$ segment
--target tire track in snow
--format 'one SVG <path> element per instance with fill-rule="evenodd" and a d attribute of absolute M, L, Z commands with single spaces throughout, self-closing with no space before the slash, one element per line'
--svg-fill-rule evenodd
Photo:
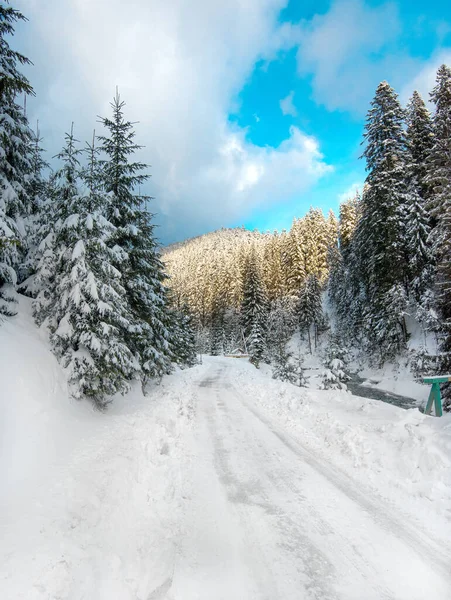
<path fill-rule="evenodd" d="M 289 433 L 280 431 L 274 424 L 255 407 L 250 404 L 235 387 L 234 392 L 246 408 L 258 419 L 288 448 L 299 458 L 322 476 L 355 503 L 372 515 L 375 522 L 388 532 L 394 533 L 407 544 L 422 559 L 426 556 L 431 557 L 431 566 L 439 575 L 444 576 L 450 580 L 450 597 L 451 595 L 451 555 L 448 550 L 438 546 L 435 541 L 429 538 L 426 533 L 406 523 L 402 523 L 389 513 L 395 509 L 388 504 L 370 497 L 363 491 L 357 489 L 355 482 L 344 473 L 332 467 L 317 457 L 298 440 L 294 439 Z M 432 557 L 436 558 L 432 562 Z"/>
<path fill-rule="evenodd" d="M 253 595 L 240 594 L 240 598 L 298 598 L 301 592 L 306 599 L 381 600 L 422 600 L 426 597 L 449 600 L 451 583 L 446 554 L 433 567 L 428 560 L 440 547 L 426 534 L 409 523 L 400 523 L 400 517 L 388 514 L 393 508 L 384 501 L 369 496 L 346 475 L 332 468 L 262 414 L 253 401 L 243 395 L 234 385 L 232 369 L 223 363 L 211 366 L 202 380 L 198 381 L 198 411 L 208 430 L 209 446 L 198 451 L 211 452 L 216 475 L 228 505 L 225 509 L 231 530 L 238 525 L 245 533 L 247 556 L 241 556 L 254 580 Z"/>

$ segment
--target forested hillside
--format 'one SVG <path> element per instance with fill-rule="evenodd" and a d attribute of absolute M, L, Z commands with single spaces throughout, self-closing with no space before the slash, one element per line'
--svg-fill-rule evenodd
<path fill-rule="evenodd" d="M 379 85 L 368 113 L 363 139 L 363 155 L 368 173 L 363 191 L 342 204 L 338 220 L 331 212 L 327 217 L 313 207 L 304 217 L 295 218 L 289 231 L 269 233 L 248 232 L 242 229 L 223 230 L 197 238 L 165 251 L 164 260 L 170 277 L 169 284 L 177 307 L 187 306 L 204 333 L 204 343 L 214 355 L 244 344 L 257 363 L 263 358 L 288 358 L 282 349 L 296 329 L 308 337 L 310 348 L 321 332 L 330 327 L 323 310 L 325 297 L 335 324 L 333 333 L 338 344 L 360 348 L 371 362 L 380 365 L 401 355 L 406 351 L 409 339 L 408 321 L 418 323 L 426 336 L 432 333 L 436 338 L 441 352 L 428 356 L 424 348 L 418 351 L 415 364 L 419 371 L 450 370 L 451 342 L 450 319 L 451 287 L 451 69 L 444 64 L 437 73 L 436 85 L 431 92 L 432 114 L 417 91 L 403 108 L 395 91 L 385 81 Z"/>

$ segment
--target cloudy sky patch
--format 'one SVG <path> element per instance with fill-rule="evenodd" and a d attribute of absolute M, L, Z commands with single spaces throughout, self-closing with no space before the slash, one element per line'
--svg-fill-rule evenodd
<path fill-rule="evenodd" d="M 13 4 L 30 19 L 18 28 L 15 45 L 32 59 L 34 66 L 27 71 L 38 96 L 29 102 L 29 117 L 38 121 L 49 155 L 56 154 L 73 119 L 78 140 L 90 139 L 93 127 L 100 132 L 97 115 L 107 116 L 116 85 L 127 105 L 126 116 L 137 123 L 137 141 L 144 147 L 139 158 L 151 165 L 151 179 L 145 191 L 155 197 L 152 208 L 158 215 L 160 238 L 166 243 L 222 226 L 245 224 L 250 227 L 288 225 L 293 216 L 300 216 L 312 205 L 336 208 L 341 191 L 364 178 L 364 165 L 358 159 L 358 146 L 369 101 L 380 79 L 387 78 L 397 85 L 403 98 L 413 87 L 429 88 L 437 62 L 449 58 L 451 49 L 449 4 L 426 6 L 408 1 L 379 3 L 350 0 L 309 4 L 279 0 L 230 0 L 221 3 L 208 0 L 129 0 L 16 0 Z"/>

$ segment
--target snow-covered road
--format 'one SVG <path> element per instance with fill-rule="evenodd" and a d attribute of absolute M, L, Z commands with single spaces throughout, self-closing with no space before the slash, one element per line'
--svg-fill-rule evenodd
<path fill-rule="evenodd" d="M 431 447 L 429 421 L 421 415 L 341 394 L 303 390 L 272 380 L 248 364 L 233 359 L 209 358 L 204 365 L 169 376 L 144 399 L 138 389 L 125 398 L 118 398 L 106 415 L 99 415 L 64 398 L 63 376 L 56 366 L 27 371 L 27 378 L 12 377 L 8 395 L 16 399 L 2 408 L 15 443 L 4 456 L 2 477 L 4 493 L 0 499 L 0 600 L 451 600 L 451 547 L 446 539 L 450 508 L 447 463 L 434 446 L 427 458 L 427 470 L 415 469 L 416 477 L 429 496 L 417 496 L 412 506 L 420 508 L 419 519 L 402 508 L 403 488 L 393 488 L 391 480 L 411 462 L 393 460 L 401 438 L 401 453 L 412 454 L 420 443 Z M 392 459 L 383 473 L 373 455 L 382 447 Z M 11 371 L 24 344 L 10 345 Z M 27 337 L 32 363 L 42 344 Z M 435 534 L 428 531 L 428 509 L 440 512 L 433 523 Z M 391 489 L 402 504 L 381 497 Z M 356 451 L 370 458 L 355 467 Z M 438 485 L 432 485 L 423 473 L 433 473 Z M 372 474 L 371 484 L 366 485 L 365 473 Z M 289 422 L 302 425 L 301 429 L 288 427 Z M 384 447 L 374 443 L 382 435 Z M 337 434 L 347 440 L 337 444 Z M 369 423 L 366 431 L 357 423 Z M 45 359 L 54 366 L 51 354 Z M 394 477 L 383 479 L 385 471 Z"/>
<path fill-rule="evenodd" d="M 360 489 L 345 475 L 327 465 L 265 417 L 258 408 L 258 399 L 247 397 L 236 387 L 230 361 L 222 360 L 211 366 L 199 383 L 196 392 L 196 423 L 193 430 L 191 468 L 185 473 L 184 494 L 184 518 L 172 576 L 150 597 L 186 600 L 203 599 L 265 599 L 422 600 L 448 600 L 451 596 L 451 564 L 448 552 L 384 502 Z"/>

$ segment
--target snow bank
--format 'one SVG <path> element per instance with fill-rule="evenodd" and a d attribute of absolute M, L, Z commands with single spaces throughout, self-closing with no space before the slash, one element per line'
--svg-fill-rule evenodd
<path fill-rule="evenodd" d="M 451 413 L 439 418 L 424 415 L 416 409 L 405 410 L 379 401 L 360 398 L 343 391 L 324 391 L 298 388 L 290 384 L 270 379 L 269 372 L 265 365 L 260 371 L 240 360 L 237 366 L 237 389 L 255 397 L 255 403 L 276 418 L 284 428 L 288 428 L 300 443 L 318 453 L 363 485 L 373 489 L 413 517 L 435 528 L 438 535 L 451 536 Z"/>
<path fill-rule="evenodd" d="M 187 460 L 181 432 L 190 428 L 194 412 L 193 399 L 186 387 L 186 381 L 197 376 L 195 368 L 189 373 L 177 373 L 151 391 L 149 397 L 144 398 L 138 385 L 127 397 L 118 397 L 106 415 L 94 411 L 89 403 L 70 400 L 68 395 L 65 374 L 49 350 L 47 343 L 31 319 L 29 301 L 22 298 L 18 317 L 6 320 L 0 327 L 0 378 L 2 382 L 0 412 L 1 432 L 0 477 L 2 487 L 0 521 L 0 579 L 1 599 L 47 600 L 51 598 L 95 598 L 99 600 L 146 600 L 172 576 L 178 515 L 181 503 L 183 466 Z"/>
<path fill-rule="evenodd" d="M 62 464 L 80 436 L 89 434 L 98 417 L 87 403 L 75 403 L 69 400 L 66 378 L 56 359 L 50 351 L 44 335 L 37 329 L 31 316 L 31 300 L 20 296 L 19 313 L 16 317 L 5 319 L 0 326 L 0 379 L 1 383 L 0 410 L 0 473 L 2 484 L 0 507 L 4 512 L 4 502 L 13 507 L 17 500 L 26 496 L 28 487 L 45 477 L 46 466 Z"/>

